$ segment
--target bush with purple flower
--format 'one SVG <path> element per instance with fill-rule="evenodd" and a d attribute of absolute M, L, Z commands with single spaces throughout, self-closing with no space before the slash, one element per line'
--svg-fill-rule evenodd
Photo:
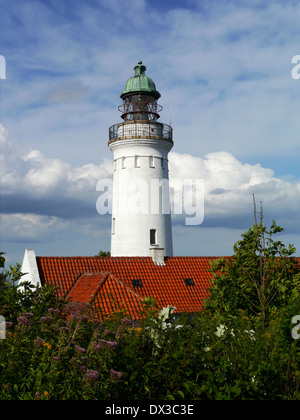
<path fill-rule="evenodd" d="M 92 382 L 97 380 L 99 376 L 99 372 L 95 370 L 90 369 L 88 370 L 87 370 L 85 375 L 83 379 L 84 380 L 91 383 Z"/>
<path fill-rule="evenodd" d="M 299 307 L 299 299 L 295 303 L 295 307 L 287 308 L 278 316 L 279 310 L 272 314 L 272 322 L 260 329 L 257 321 L 253 323 L 249 315 L 240 310 L 227 320 L 229 334 L 215 334 L 225 314 L 221 313 L 212 318 L 209 310 L 199 314 L 185 314 L 177 321 L 173 319 L 169 328 L 161 328 L 159 311 L 151 300 L 146 301 L 139 321 L 129 319 L 126 311 L 118 311 L 109 317 L 98 319 L 91 306 L 74 302 L 66 302 L 57 298 L 57 292 L 47 286 L 35 289 L 25 286 L 24 294 L 10 283 L 2 289 L 0 281 L 0 314 L 5 318 L 7 331 L 5 340 L 0 340 L 0 400 L 122 400 L 209 399 L 300 399 L 299 350 L 297 340 L 291 340 L 289 320 Z M 249 340 L 249 334 L 243 333 L 255 329 L 255 340 Z"/>

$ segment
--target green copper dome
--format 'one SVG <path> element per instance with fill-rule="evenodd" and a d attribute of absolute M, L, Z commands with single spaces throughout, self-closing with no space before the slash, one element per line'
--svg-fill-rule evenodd
<path fill-rule="evenodd" d="M 162 95 L 156 90 L 155 84 L 151 78 L 145 75 L 146 68 L 140 60 L 137 65 L 134 67 L 135 75 L 128 79 L 126 83 L 125 88 L 119 97 L 123 98 L 129 95 L 146 93 L 149 94 L 157 99 Z"/>

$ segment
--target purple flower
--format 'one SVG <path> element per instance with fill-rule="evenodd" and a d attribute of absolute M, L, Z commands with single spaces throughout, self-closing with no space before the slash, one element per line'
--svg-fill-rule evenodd
<path fill-rule="evenodd" d="M 113 369 L 112 370 L 111 368 L 110 373 L 114 379 L 119 380 L 121 379 L 123 375 L 122 373 L 117 371 Z"/>
<path fill-rule="evenodd" d="M 17 318 L 17 320 L 19 324 L 28 325 L 29 323 L 28 318 L 24 317 L 25 316 L 21 316 Z"/>
<path fill-rule="evenodd" d="M 60 331 L 68 333 L 69 332 L 69 328 L 67 327 L 60 327 L 59 330 Z"/>
<path fill-rule="evenodd" d="M 94 311 L 92 305 L 82 302 L 78 302 L 70 301 L 66 306 L 66 314 L 69 314 L 71 319 L 75 319 L 80 321 L 84 320 L 93 319 Z"/>
<path fill-rule="evenodd" d="M 86 375 L 84 379 L 85 380 L 88 382 L 95 381 L 97 378 L 98 380 L 99 375 L 98 371 L 92 370 L 87 370 L 86 373 Z"/>
<path fill-rule="evenodd" d="M 74 347 L 76 351 L 80 354 L 81 353 L 85 353 L 86 351 L 86 349 L 79 346 L 80 345 L 75 345 Z"/>
<path fill-rule="evenodd" d="M 108 349 L 115 350 L 118 344 L 117 342 L 108 341 L 100 338 L 99 343 L 95 342 L 96 341 L 91 342 L 91 347 L 94 351 L 98 352 L 102 349 Z"/>
<path fill-rule="evenodd" d="M 115 331 L 110 330 L 106 329 L 105 331 L 104 329 L 104 333 L 108 335 L 115 336 L 116 332 L 115 334 Z"/>
<path fill-rule="evenodd" d="M 45 343 L 45 340 L 41 338 L 38 338 L 34 340 L 34 343 L 38 346 L 36 347 L 40 347 L 41 346 L 44 341 Z"/>
<path fill-rule="evenodd" d="M 59 315 L 60 314 L 60 310 L 53 308 L 49 308 L 51 309 L 48 309 L 49 314 L 50 313 Z"/>
<path fill-rule="evenodd" d="M 121 321 L 122 325 L 125 326 L 131 326 L 133 325 L 133 321 L 129 319 L 125 318 L 122 318 Z"/>
<path fill-rule="evenodd" d="M 113 341 L 114 342 L 110 341 L 107 341 L 103 339 L 100 339 L 99 341 L 100 347 L 105 348 L 109 348 L 113 350 L 115 350 L 118 344 L 117 342 Z"/>
<path fill-rule="evenodd" d="M 92 340 L 91 345 L 92 350 L 96 351 L 97 352 L 101 350 L 101 347 L 97 342 L 93 341 Z"/>
<path fill-rule="evenodd" d="M 21 313 L 20 316 L 21 317 L 29 318 L 34 317 L 34 314 L 30 313 Z"/>
<path fill-rule="evenodd" d="M 52 319 L 52 318 L 48 316 L 45 316 L 40 318 L 40 322 L 43 324 L 51 324 L 53 320 Z"/>

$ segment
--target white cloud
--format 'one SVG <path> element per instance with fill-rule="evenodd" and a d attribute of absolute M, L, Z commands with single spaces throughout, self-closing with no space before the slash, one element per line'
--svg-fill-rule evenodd
<path fill-rule="evenodd" d="M 252 217 L 252 192 L 264 203 L 266 214 L 280 218 L 289 226 L 299 230 L 299 170 L 296 164 L 290 171 L 289 163 L 300 158 L 299 135 L 300 130 L 298 82 L 291 78 L 291 59 L 298 51 L 300 2 L 275 0 L 271 2 L 252 0 L 240 2 L 233 0 L 215 2 L 190 0 L 176 8 L 175 2 L 162 10 L 148 1 L 135 0 L 130 7 L 122 0 L 87 2 L 39 3 L 29 0 L 15 8 L 11 2 L 2 13 L 7 43 L 7 80 L 2 84 L 3 120 L 18 141 L 14 142 L 0 125 L 0 146 L 6 157 L 0 161 L 2 192 L 9 201 L 9 211 L 36 214 L 45 217 L 90 217 L 94 213 L 97 196 L 95 186 L 100 177 L 111 177 L 111 155 L 107 147 L 108 127 L 121 120 L 116 107 L 120 104 L 119 95 L 137 60 L 142 59 L 162 96 L 160 102 L 165 107 L 160 121 L 168 123 L 171 107 L 175 144 L 170 159 L 170 172 L 183 179 L 195 176 L 205 179 L 205 222 L 213 226 L 217 224 L 239 227 L 244 223 L 237 215 L 248 214 Z M 280 179 L 274 175 L 278 170 L 295 178 Z M 255 165 L 244 162 L 264 162 L 268 164 Z M 16 33 L 16 20 L 22 22 Z M 195 6 L 188 11 L 189 3 Z"/>
<path fill-rule="evenodd" d="M 21 154 L 19 146 L 9 135 L 2 125 L 0 125 L 1 162 L 10 162 L 2 167 L 1 188 L 2 193 L 1 240 L 7 244 L 14 243 L 21 247 L 32 246 L 36 243 L 43 243 L 44 249 L 50 249 L 50 243 L 58 247 L 63 247 L 63 251 L 47 251 L 57 254 L 69 254 L 73 252 L 79 254 L 96 253 L 101 249 L 109 249 L 110 215 L 100 216 L 96 211 L 96 202 L 100 192 L 95 191 L 98 180 L 112 177 L 112 160 L 104 159 L 100 165 L 88 164 L 75 167 L 59 159 L 48 158 L 37 149 Z M 172 152 L 169 156 L 170 177 L 171 183 L 178 191 L 182 186 L 182 181 L 188 179 L 205 179 L 205 216 L 203 226 L 195 227 L 196 231 L 186 230 L 185 222 L 186 214 L 173 216 L 174 232 L 174 248 L 184 255 L 188 254 L 195 255 L 199 252 L 203 255 L 212 254 L 213 244 L 208 242 L 206 248 L 200 240 L 198 251 L 192 248 L 192 244 L 197 243 L 197 232 L 199 228 L 203 230 L 202 238 L 214 238 L 225 234 L 227 239 L 219 239 L 219 254 L 229 254 L 225 250 L 239 231 L 247 229 L 253 222 L 253 211 L 252 196 L 254 192 L 258 205 L 261 199 L 265 210 L 265 219 L 268 224 L 273 218 L 291 234 L 297 235 L 300 230 L 299 210 L 300 206 L 300 182 L 285 181 L 275 177 L 273 170 L 263 167 L 259 164 L 253 165 L 242 162 L 228 152 L 220 151 L 200 157 Z M 191 247 L 184 250 L 178 242 L 182 243 L 182 234 Z M 212 236 L 208 235 L 211 228 Z"/>
<path fill-rule="evenodd" d="M 84 164 L 83 157 L 93 161 L 95 147 L 99 147 L 99 154 L 109 156 L 105 140 L 108 126 L 119 121 L 117 106 L 120 100 L 118 96 L 138 59 L 142 59 L 147 66 L 149 76 L 153 78 L 162 94 L 161 104 L 166 107 L 161 121 L 168 122 L 170 105 L 172 109 L 177 152 L 186 152 L 185 138 L 189 139 L 188 153 L 201 156 L 210 152 L 225 149 L 241 160 L 275 157 L 287 158 L 300 156 L 297 134 L 299 130 L 297 82 L 291 78 L 291 57 L 298 53 L 300 5 L 296 2 L 278 0 L 267 4 L 260 2 L 202 2 L 189 11 L 188 3 L 162 11 L 148 2 L 137 0 L 128 7 L 126 2 L 115 0 L 111 2 L 98 1 L 96 5 L 77 1 L 70 11 L 66 2 L 62 1 L 59 9 L 29 1 L 13 13 L 25 17 L 21 37 L 28 39 L 22 56 L 14 57 L 11 63 L 15 78 L 8 78 L 9 90 L 4 87 L 6 102 L 4 114 L 10 128 L 14 130 L 16 137 L 49 156 L 54 149 L 59 150 L 59 157 L 71 163 Z M 9 28 L 8 39 L 16 42 L 14 28 Z M 31 11 L 36 10 L 35 34 L 32 31 L 32 23 L 35 19 Z M 79 152 L 83 140 L 86 144 L 85 153 Z"/>
<path fill-rule="evenodd" d="M 2 152 L 1 158 L 3 162 L 10 162 L 2 168 L 2 190 L 5 194 L 9 213 L 20 213 L 20 209 L 27 213 L 32 201 L 32 213 L 56 217 L 73 218 L 90 218 L 96 216 L 96 201 L 99 195 L 95 190 L 98 180 L 112 177 L 112 161 L 104 158 L 100 165 L 88 164 L 81 166 L 74 167 L 70 164 L 59 159 L 48 158 L 37 149 L 24 154 L 18 154 L 18 147 L 9 136 L 4 127 L 0 125 L 0 142 L 7 147 Z M 272 209 L 272 217 L 297 219 L 300 206 L 300 181 L 293 182 L 285 181 L 275 177 L 273 170 L 263 167 L 259 164 L 252 165 L 247 163 L 243 163 L 231 154 L 224 151 L 207 154 L 203 157 L 171 152 L 169 156 L 170 177 L 171 185 L 178 191 L 183 185 L 181 181 L 191 179 L 205 179 L 205 218 L 214 226 L 224 225 L 236 227 L 236 217 L 251 214 L 252 193 L 257 196 L 257 201 L 262 200 L 268 209 Z M 182 218 L 176 219 L 183 223 Z"/>
<path fill-rule="evenodd" d="M 70 228 L 70 222 L 51 216 L 47 216 L 32 214 L 23 214 L 16 213 L 12 214 L 0 214 L 0 222 L 2 234 L 1 239 L 2 241 L 21 242 L 30 241 L 39 242 L 46 238 L 46 240 L 50 240 L 59 233 L 65 231 Z"/>
<path fill-rule="evenodd" d="M 265 215 L 268 220 L 275 218 L 288 223 L 288 227 L 298 231 L 300 227 L 299 213 L 300 205 L 300 181 L 293 183 L 276 178 L 273 171 L 267 168 L 263 168 L 260 164 L 252 165 L 241 162 L 230 153 L 222 151 L 208 154 L 202 158 L 189 155 L 184 155 L 174 152 L 170 154 L 170 179 L 172 185 L 172 177 L 182 179 L 205 179 L 205 219 L 211 227 L 215 226 L 247 228 L 251 222 L 251 217 L 253 213 L 252 197 L 255 193 L 257 204 L 262 201 L 265 208 Z"/>
<path fill-rule="evenodd" d="M 96 184 L 99 179 L 112 176 L 112 160 L 104 159 L 101 165 L 88 164 L 77 167 L 73 167 L 68 163 L 60 159 L 46 157 L 41 151 L 35 150 L 22 154 L 19 147 L 10 137 L 4 127 L 0 123 L 0 144 L 2 145 L 0 157 L 2 163 L 1 170 L 1 181 L 2 191 L 8 194 L 26 194 L 33 197 L 59 197 L 64 196 L 85 199 L 90 192 L 95 190 Z"/>
<path fill-rule="evenodd" d="M 23 157 L 24 162 L 27 164 L 27 173 L 24 174 L 24 186 L 27 186 L 28 190 L 41 195 L 45 195 L 55 191 L 65 189 L 66 185 L 65 183 L 66 175 L 70 169 L 70 165 L 58 159 L 47 159 L 39 150 L 33 150 Z"/>

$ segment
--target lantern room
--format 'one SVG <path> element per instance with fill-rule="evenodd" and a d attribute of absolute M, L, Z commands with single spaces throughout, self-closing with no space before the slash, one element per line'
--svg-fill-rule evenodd
<path fill-rule="evenodd" d="M 140 120 L 155 121 L 160 117 L 159 112 L 163 109 L 157 102 L 161 95 L 156 89 L 155 84 L 151 78 L 145 75 L 146 68 L 140 60 L 137 65 L 134 67 L 135 75 L 128 79 L 124 89 L 120 96 L 124 103 L 118 108 L 121 113 L 122 111 L 122 119 L 125 121 L 135 121 Z"/>

